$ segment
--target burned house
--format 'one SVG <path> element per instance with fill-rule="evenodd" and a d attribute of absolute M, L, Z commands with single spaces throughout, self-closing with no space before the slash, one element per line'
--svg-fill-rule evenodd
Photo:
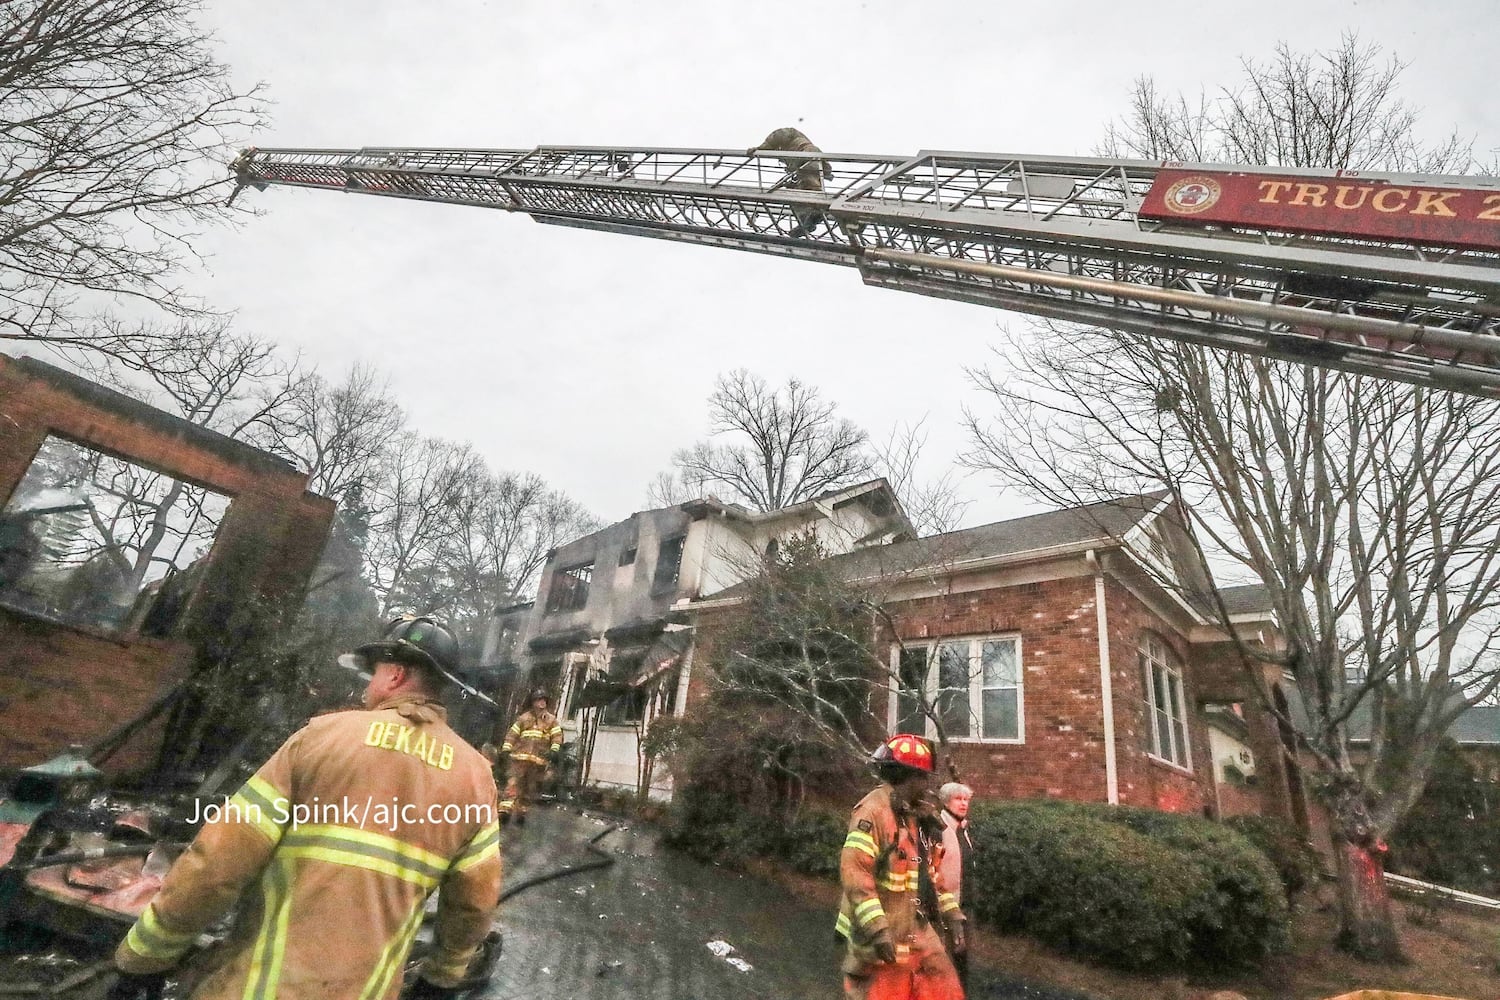
<path fill-rule="evenodd" d="M 568 742 L 579 745 L 582 776 L 590 782 L 634 788 L 645 785 L 662 794 L 670 786 L 664 776 L 644 774 L 639 742 L 655 717 L 682 712 L 692 667 L 691 618 L 673 609 L 704 594 L 723 590 L 757 573 L 764 558 L 793 536 L 814 537 L 826 552 L 841 553 L 911 537 L 913 531 L 886 481 L 879 479 L 837 490 L 773 512 L 757 512 L 709 498 L 640 513 L 553 550 L 543 570 L 535 602 L 498 610 L 491 626 L 483 661 L 486 667 L 516 677 L 519 686 L 539 686 L 554 692 Z"/>
<path fill-rule="evenodd" d="M 300 594 L 322 550 L 335 508 L 330 500 L 307 492 L 307 477 L 284 460 L 35 359 L 0 356 L 0 644 L 7 666 L 0 674 L 0 705 L 9 723 L 0 739 L 0 774 L 51 758 L 77 744 L 110 775 L 150 768 L 162 750 L 162 724 L 184 679 L 221 645 L 240 614 L 253 604 Z"/>

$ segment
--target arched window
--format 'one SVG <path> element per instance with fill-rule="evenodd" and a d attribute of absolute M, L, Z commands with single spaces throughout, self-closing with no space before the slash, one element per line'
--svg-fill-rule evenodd
<path fill-rule="evenodd" d="M 1183 768 L 1191 768 L 1186 702 L 1181 664 L 1172 650 L 1162 638 L 1152 633 L 1142 635 L 1139 654 L 1149 725 L 1148 751 L 1154 756 Z"/>

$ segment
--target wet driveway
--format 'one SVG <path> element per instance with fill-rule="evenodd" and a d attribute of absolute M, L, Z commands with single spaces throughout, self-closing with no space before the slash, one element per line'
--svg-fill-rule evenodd
<path fill-rule="evenodd" d="M 831 998 L 840 996 L 832 914 L 804 902 L 780 886 L 714 866 L 699 864 L 658 846 L 654 830 L 627 825 L 600 840 L 598 847 L 616 861 L 612 866 L 535 885 L 504 902 L 501 913 L 506 945 L 485 998 L 539 1000 L 627 998 L 646 1000 L 737 1000 L 753 998 Z M 506 886 L 591 858 L 584 845 L 609 825 L 607 820 L 555 808 L 535 810 L 525 828 L 505 830 Z M 1014 982 L 982 968 L 973 971 L 973 998 L 1075 1000 L 1077 994 Z"/>

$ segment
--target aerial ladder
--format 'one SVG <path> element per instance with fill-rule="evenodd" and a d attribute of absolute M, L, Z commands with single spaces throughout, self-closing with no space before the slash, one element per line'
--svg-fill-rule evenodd
<path fill-rule="evenodd" d="M 855 268 L 867 284 L 1173 340 L 1500 398 L 1500 179 L 1108 159 L 927 151 L 908 156 L 749 150 L 546 146 L 527 149 L 358 148 L 346 149 L 250 148 L 232 164 L 238 187 L 284 185 L 522 212 L 538 222 L 752 251 Z M 827 180 L 798 183 L 814 173 Z"/>

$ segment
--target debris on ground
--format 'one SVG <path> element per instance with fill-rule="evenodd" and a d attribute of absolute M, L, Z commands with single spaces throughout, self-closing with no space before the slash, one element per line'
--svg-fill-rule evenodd
<path fill-rule="evenodd" d="M 715 956 L 725 960 L 730 965 L 742 973 L 752 971 L 753 966 L 737 955 L 735 947 L 728 942 L 720 939 L 707 942 L 707 947 Z"/>

